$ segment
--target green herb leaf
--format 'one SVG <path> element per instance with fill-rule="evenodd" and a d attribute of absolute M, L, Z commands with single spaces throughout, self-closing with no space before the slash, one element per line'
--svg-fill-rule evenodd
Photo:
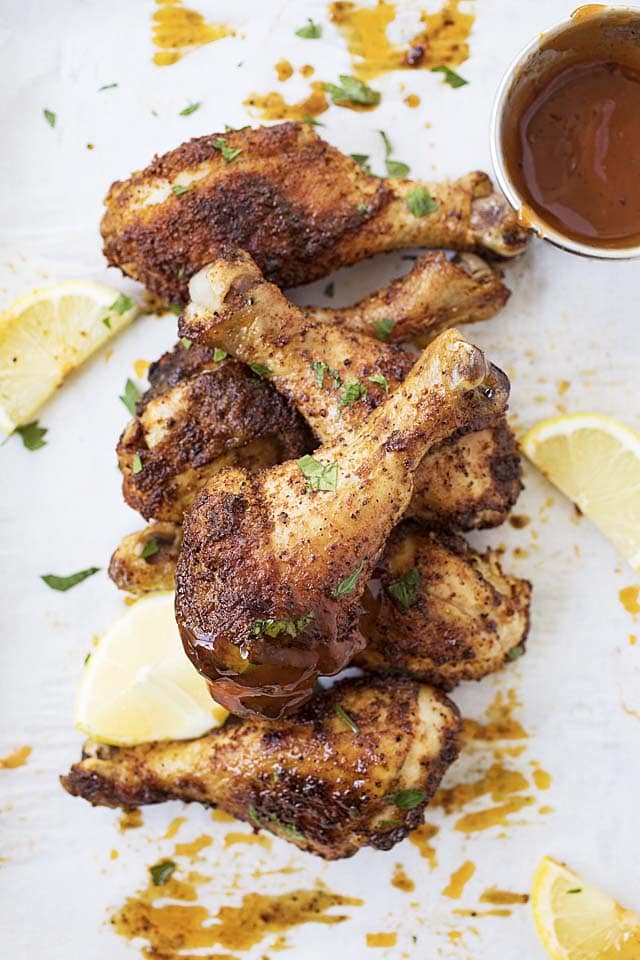
<path fill-rule="evenodd" d="M 417 217 L 421 217 L 438 209 L 438 205 L 430 195 L 425 187 L 418 187 L 408 193 L 406 197 L 406 204 L 412 214 Z"/>
<path fill-rule="evenodd" d="M 250 368 L 257 376 L 261 378 L 269 375 L 272 373 L 271 369 L 267 366 L 258 363 L 250 364 Z"/>
<path fill-rule="evenodd" d="M 218 138 L 210 142 L 210 145 L 215 149 L 221 152 L 223 159 L 226 163 L 230 163 L 243 152 L 241 148 L 232 148 L 228 146 L 224 138 Z"/>
<path fill-rule="evenodd" d="M 301 633 L 315 617 L 314 611 L 310 611 L 302 617 L 297 619 L 284 619 L 264 618 L 254 620 L 251 629 L 251 636 L 266 636 L 274 638 L 284 634 L 288 636 L 295 637 Z"/>
<path fill-rule="evenodd" d="M 304 840 L 305 838 L 304 834 L 297 829 L 294 825 L 282 822 L 274 815 L 269 815 L 269 821 L 281 830 L 285 835 L 291 839 L 300 840 Z"/>
<path fill-rule="evenodd" d="M 373 326 L 376 339 L 384 342 L 391 333 L 396 325 L 394 320 L 387 318 L 383 318 L 378 321 L 373 321 Z"/>
<path fill-rule="evenodd" d="M 515 660 L 523 656 L 525 652 L 525 648 L 521 644 L 511 648 L 507 653 L 507 660 Z"/>
<path fill-rule="evenodd" d="M 346 101 L 359 104 L 368 105 L 376 105 L 380 102 L 381 94 L 377 91 L 375 91 L 360 80 L 350 75 L 339 75 L 340 85 L 333 84 L 329 83 L 325 84 L 325 89 L 330 95 L 333 102 L 338 104 Z"/>
<path fill-rule="evenodd" d="M 51 128 L 55 128 L 57 118 L 55 113 L 48 109 L 44 109 L 43 114 L 47 122 Z"/>
<path fill-rule="evenodd" d="M 381 136 L 384 144 L 385 150 L 385 157 L 388 158 L 392 155 L 393 149 L 391 142 L 384 130 L 378 130 Z"/>
<path fill-rule="evenodd" d="M 302 119 L 305 124 L 313 126 L 319 126 L 323 127 L 326 125 L 309 115 L 305 114 Z"/>
<path fill-rule="evenodd" d="M 446 65 L 441 65 L 431 68 L 431 72 L 439 72 L 443 73 L 445 82 L 453 88 L 458 88 L 468 84 L 468 81 L 461 76 Z"/>
<path fill-rule="evenodd" d="M 180 315 L 183 308 L 182 304 L 178 303 L 173 303 L 169 305 L 169 310 L 175 315 Z"/>
<path fill-rule="evenodd" d="M 146 559 L 155 555 L 159 552 L 159 546 L 157 540 L 154 538 L 150 538 L 144 545 L 142 550 L 139 555 L 141 559 Z"/>
<path fill-rule="evenodd" d="M 321 389 L 323 385 L 325 373 L 328 369 L 327 365 L 323 362 L 319 361 L 313 361 L 311 364 L 311 368 L 315 376 L 316 385 Z"/>
<path fill-rule="evenodd" d="M 102 318 L 102 323 L 111 331 L 112 327 L 111 321 L 109 317 L 106 317 Z"/>
<path fill-rule="evenodd" d="M 364 202 L 360 202 L 357 206 L 357 210 L 362 213 L 366 213 L 368 210 L 368 204 Z"/>
<path fill-rule="evenodd" d="M 120 293 L 112 305 L 110 305 L 109 309 L 121 315 L 130 310 L 134 307 L 135 303 L 133 299 L 124 294 Z"/>
<path fill-rule="evenodd" d="M 381 374 L 377 373 L 368 377 L 368 380 L 378 385 L 388 394 L 388 383 L 386 377 Z"/>
<path fill-rule="evenodd" d="M 228 355 L 227 351 L 223 350 L 224 349 L 218 347 L 214 347 L 213 358 L 214 362 L 218 362 L 226 358 Z"/>
<path fill-rule="evenodd" d="M 573 888 L 566 891 L 567 894 L 575 894 L 580 893 L 582 892 L 582 888 Z"/>
<path fill-rule="evenodd" d="M 386 168 L 388 176 L 394 178 L 403 178 L 407 177 L 410 171 L 409 165 L 400 161 L 387 159 L 386 162 Z"/>
<path fill-rule="evenodd" d="M 183 266 L 178 269 L 177 273 L 177 277 L 180 278 L 184 277 L 186 270 L 184 266 Z"/>
<path fill-rule="evenodd" d="M 182 337 L 180 341 L 182 345 L 185 350 L 189 350 L 192 345 L 193 341 L 189 338 L 186 337 Z"/>
<path fill-rule="evenodd" d="M 382 830 L 389 829 L 394 829 L 403 826 L 403 821 L 399 820 L 384 820 L 378 822 L 377 827 Z"/>
<path fill-rule="evenodd" d="M 60 576 L 52 574 L 42 575 L 41 578 L 50 588 L 58 591 L 65 592 L 94 574 L 101 569 L 97 567 L 91 567 L 82 571 L 66 576 Z"/>
<path fill-rule="evenodd" d="M 124 394 L 119 397 L 132 416 L 136 416 L 136 404 L 140 397 L 140 392 L 137 386 L 131 379 L 127 379 L 125 387 Z"/>
<path fill-rule="evenodd" d="M 256 807 L 252 804 L 248 804 L 248 811 L 250 818 L 256 822 L 259 826 L 263 826 L 262 821 L 258 814 Z"/>
<path fill-rule="evenodd" d="M 134 454 L 132 461 L 132 467 L 131 471 L 133 475 L 139 474 L 143 469 L 143 465 L 139 454 Z"/>
<path fill-rule="evenodd" d="M 346 406 L 351 405 L 361 399 L 366 399 L 368 391 L 366 386 L 355 380 L 350 380 L 344 386 L 344 390 L 339 400 L 339 410 L 341 410 Z"/>
<path fill-rule="evenodd" d="M 333 298 L 335 291 L 335 286 L 334 282 L 330 282 L 324 288 L 323 292 L 326 297 Z"/>
<path fill-rule="evenodd" d="M 176 869 L 176 864 L 170 860 L 164 860 L 149 868 L 149 872 L 151 876 L 152 881 L 155 886 L 161 886 L 166 884 Z"/>
<path fill-rule="evenodd" d="M 312 19 L 308 17 L 308 24 L 295 31 L 296 36 L 306 39 L 316 39 L 322 37 L 322 29 L 321 25 L 314 23 Z"/>
<path fill-rule="evenodd" d="M 171 186 L 171 191 L 177 196 L 182 195 L 189 191 L 189 186 L 179 184 L 175 184 Z"/>
<path fill-rule="evenodd" d="M 98 92 L 102 92 L 108 90 L 118 87 L 118 82 L 113 82 L 115 83 L 106 84 L 98 88 Z"/>
<path fill-rule="evenodd" d="M 410 810 L 415 808 L 425 801 L 426 795 L 423 790 L 410 789 L 406 789 L 395 793 L 386 795 L 384 798 L 385 803 L 394 805 L 401 810 Z"/>
<path fill-rule="evenodd" d="M 346 595 L 353 593 L 357 585 L 360 576 L 364 567 L 364 560 L 361 560 L 360 562 L 353 572 L 343 579 L 332 592 L 332 596 L 334 599 L 338 599 Z"/>
<path fill-rule="evenodd" d="M 337 489 L 338 467 L 338 463 L 324 464 L 317 460 L 312 455 L 306 455 L 296 461 L 303 475 L 307 481 L 307 489 L 310 491 L 326 491 L 333 492 Z"/>
<path fill-rule="evenodd" d="M 359 154 L 350 154 L 351 159 L 352 159 L 367 173 L 371 175 L 372 172 L 370 167 L 369 160 L 369 155 Z"/>
<path fill-rule="evenodd" d="M 360 729 L 357 724 L 349 714 L 340 705 L 336 704 L 334 707 L 334 711 L 338 716 L 354 734 L 360 734 Z"/>
<path fill-rule="evenodd" d="M 45 446 L 47 442 L 44 438 L 48 431 L 47 428 L 43 428 L 39 426 L 39 421 L 35 420 L 27 424 L 16 427 L 15 432 L 19 434 L 25 448 L 31 451 L 35 451 Z"/>
<path fill-rule="evenodd" d="M 421 583 L 421 579 L 417 568 L 413 568 L 404 575 L 390 584 L 387 589 L 389 594 L 393 597 L 404 610 L 411 608 L 416 602 L 417 591 Z"/>
<path fill-rule="evenodd" d="M 239 132 L 244 130 L 249 129 L 250 125 L 244 125 L 240 127 L 235 127 L 225 124 L 224 127 L 226 132 Z"/>
<path fill-rule="evenodd" d="M 183 110 L 182 109 L 179 113 L 180 116 L 187 116 L 192 114 L 198 110 L 202 104 L 199 102 L 189 103 Z"/>

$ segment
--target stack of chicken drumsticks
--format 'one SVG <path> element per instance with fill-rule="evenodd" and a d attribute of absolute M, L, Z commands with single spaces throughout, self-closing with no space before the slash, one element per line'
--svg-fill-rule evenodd
<path fill-rule="evenodd" d="M 529 622 L 530 584 L 503 573 L 494 551 L 478 554 L 459 532 L 503 523 L 521 490 L 518 449 L 506 419 L 509 379 L 452 326 L 493 316 L 509 298 L 500 273 L 478 255 L 509 258 L 524 251 L 528 237 L 484 173 L 472 173 L 450 184 L 386 180 L 369 175 L 302 123 L 226 133 L 224 156 L 215 135 L 188 142 L 109 190 L 102 227 L 107 259 L 168 303 L 180 304 L 179 343 L 150 367 L 149 386 L 117 446 L 125 500 L 152 524 L 125 538 L 113 555 L 109 573 L 119 587 L 133 593 L 175 589 L 177 621 L 186 653 L 209 682 L 212 695 L 233 714 L 223 727 L 195 740 L 117 748 L 91 743 L 63 781 L 66 790 L 97 804 L 129 807 L 174 798 L 211 804 L 328 859 L 350 856 L 366 844 L 388 850 L 421 822 L 425 806 L 457 754 L 460 723 L 457 708 L 444 693 L 461 681 L 486 677 L 523 651 Z M 433 251 L 420 257 L 409 274 L 350 308 L 298 308 L 281 292 L 379 252 L 408 246 L 455 251 L 453 260 Z M 362 673 L 323 688 L 317 679 L 335 675 L 350 664 Z M 152 555 L 143 548 L 153 538 L 159 548 Z"/>

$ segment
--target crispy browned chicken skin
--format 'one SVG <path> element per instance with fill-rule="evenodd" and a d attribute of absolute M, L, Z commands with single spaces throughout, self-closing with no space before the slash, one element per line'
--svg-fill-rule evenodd
<path fill-rule="evenodd" d="M 471 173 L 455 182 L 419 184 L 415 181 L 387 180 L 368 175 L 351 159 L 321 139 L 308 124 L 284 123 L 273 126 L 211 135 L 195 139 L 156 159 L 144 170 L 134 173 L 128 181 L 113 183 L 105 201 L 107 209 L 101 224 L 106 259 L 168 302 L 186 300 L 188 278 L 219 255 L 221 247 L 231 242 L 251 253 L 268 278 L 282 287 L 305 283 L 379 252 L 406 246 L 485 251 L 508 257 L 522 252 L 528 239 L 502 195 L 493 192 L 491 181 L 484 173 Z M 407 205 L 407 195 L 422 185 L 438 205 L 433 213 L 415 217 Z M 230 163 L 212 143 L 222 137 L 230 148 L 242 150 Z M 171 189 L 177 185 L 189 188 L 177 196 Z"/>
<path fill-rule="evenodd" d="M 387 679 L 346 680 L 317 695 L 294 715 L 275 724 L 262 719 L 230 720 L 221 728 L 193 741 L 152 743 L 130 748 L 115 748 L 88 743 L 81 760 L 61 780 L 66 791 L 98 805 L 130 807 L 176 799 L 215 805 L 258 828 L 264 828 L 304 850 L 331 860 L 350 856 L 366 845 L 387 850 L 421 823 L 424 809 L 458 750 L 459 716 L 452 702 L 430 688 L 408 680 Z"/>

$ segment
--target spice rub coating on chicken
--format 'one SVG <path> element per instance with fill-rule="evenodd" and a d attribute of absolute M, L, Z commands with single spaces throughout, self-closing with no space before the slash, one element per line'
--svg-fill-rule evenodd
<path fill-rule="evenodd" d="M 349 157 L 322 140 L 309 124 L 289 122 L 276 125 L 197 137 L 160 157 L 125 181 L 113 184 L 106 198 L 101 229 L 107 261 L 140 282 L 166 302 L 186 302 L 188 279 L 217 256 L 228 242 L 249 251 L 269 279 L 283 288 L 305 283 L 383 251 L 411 246 L 457 250 L 486 251 L 508 258 L 523 251 L 529 238 L 504 198 L 495 192 L 486 173 L 473 172 L 453 182 L 429 183 L 371 177 Z M 411 211 L 407 198 L 421 186 L 437 206 L 421 216 Z M 238 151 L 230 162 L 219 148 L 221 139 L 231 151 Z"/>
<path fill-rule="evenodd" d="M 436 790 L 444 773 L 457 755 L 460 723 L 457 709 L 446 697 L 426 686 L 404 679 L 366 679 L 340 681 L 333 688 L 317 694 L 292 716 L 275 723 L 256 718 L 239 721 L 231 717 L 223 727 L 195 740 L 151 743 L 129 748 L 109 747 L 92 743 L 86 744 L 82 760 L 61 778 L 65 790 L 96 805 L 131 807 L 174 799 L 214 805 L 260 829 L 266 829 L 301 849 L 329 860 L 349 857 L 365 846 L 389 850 L 422 822 L 424 808 Z"/>

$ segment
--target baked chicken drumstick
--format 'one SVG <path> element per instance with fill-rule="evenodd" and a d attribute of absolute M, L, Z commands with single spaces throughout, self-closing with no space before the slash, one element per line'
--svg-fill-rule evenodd
<path fill-rule="evenodd" d="M 309 124 L 284 123 L 273 126 L 211 135 L 192 140 L 156 159 L 145 169 L 135 173 L 126 181 L 111 185 L 101 226 L 106 259 L 167 302 L 186 302 L 189 278 L 218 256 L 222 247 L 230 242 L 250 252 L 269 279 L 283 288 L 308 282 L 339 268 L 387 250 L 412 246 L 458 250 L 487 251 L 507 258 L 523 251 L 528 236 L 504 198 L 495 192 L 486 174 L 474 172 L 454 182 L 431 183 L 379 178 L 369 175 L 351 159 L 321 139 Z"/>
<path fill-rule="evenodd" d="M 186 651 L 199 671 L 209 679 L 213 696 L 237 715 L 255 712 L 276 717 L 307 699 L 318 675 L 335 675 L 365 643 L 356 630 L 360 597 L 393 527 L 403 515 L 411 498 L 414 471 L 431 445 L 460 428 L 486 418 L 489 412 L 503 413 L 508 393 L 508 379 L 455 330 L 440 335 L 424 352 L 402 384 L 349 437 L 318 447 L 313 456 L 275 466 L 254 475 L 238 468 L 227 468 L 208 482 L 185 519 L 184 538 L 176 573 L 176 617 Z"/>
<path fill-rule="evenodd" d="M 230 718 L 224 727 L 196 740 L 146 744 L 128 749 L 88 743 L 82 757 L 61 780 L 66 790 L 97 805 L 129 807 L 177 799 L 215 805 L 258 828 L 264 828 L 306 851 L 331 860 L 350 856 L 366 845 L 388 850 L 421 823 L 425 805 L 434 793 L 446 769 L 456 757 L 460 721 L 454 704 L 430 688 L 407 680 L 389 679 L 382 680 L 342 680 L 329 690 L 319 693 L 294 715 L 275 724 L 256 717 L 241 721 Z"/>

